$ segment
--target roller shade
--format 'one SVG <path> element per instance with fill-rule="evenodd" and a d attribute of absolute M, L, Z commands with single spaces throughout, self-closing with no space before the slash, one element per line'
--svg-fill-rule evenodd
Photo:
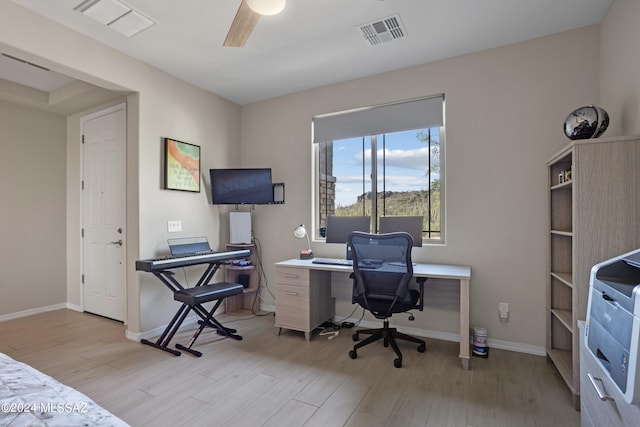
<path fill-rule="evenodd" d="M 443 108 L 444 94 L 436 96 L 389 104 L 315 116 L 313 120 L 313 142 L 316 143 L 363 136 L 386 134 L 409 130 L 437 127 L 443 126 Z"/>

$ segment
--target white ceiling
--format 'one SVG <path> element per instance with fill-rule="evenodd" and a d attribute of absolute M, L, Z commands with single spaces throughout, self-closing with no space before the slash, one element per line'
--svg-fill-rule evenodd
<path fill-rule="evenodd" d="M 326 85 L 513 43 L 601 22 L 613 0 L 288 0 L 285 10 L 277 16 L 262 16 L 245 48 L 230 48 L 221 46 L 241 0 L 121 0 L 154 20 L 155 25 L 129 38 L 74 10 L 83 0 L 11 0 L 16 3 L 188 82 L 240 105 Z M 407 32 L 407 37 L 372 47 L 361 37 L 357 26 L 399 13 Z M 19 82 L 25 85 L 50 90 L 49 78 L 44 75 L 27 76 L 9 65 L 10 60 L 0 56 L 0 78 Z M 575 47 L 589 51 L 584 46 Z"/>

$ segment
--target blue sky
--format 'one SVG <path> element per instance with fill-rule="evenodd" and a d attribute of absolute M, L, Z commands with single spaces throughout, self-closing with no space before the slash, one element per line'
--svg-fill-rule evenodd
<path fill-rule="evenodd" d="M 386 191 L 408 191 L 425 189 L 429 187 L 426 175 L 428 168 L 429 149 L 426 142 L 420 142 L 416 136 L 418 132 L 414 130 L 386 135 L 386 146 L 385 150 L 386 164 Z M 336 186 L 336 206 L 345 206 L 356 202 L 358 196 L 363 193 L 362 182 L 362 138 L 334 141 L 334 175 L 337 179 Z M 365 163 L 370 162 L 370 138 L 366 137 L 365 142 Z M 378 161 L 381 165 L 383 152 L 382 147 L 382 138 L 378 137 Z M 370 170 L 368 166 L 365 172 L 366 178 L 365 191 L 370 191 Z M 381 183 L 377 191 L 382 191 Z M 379 179 L 382 173 L 378 171 Z"/>

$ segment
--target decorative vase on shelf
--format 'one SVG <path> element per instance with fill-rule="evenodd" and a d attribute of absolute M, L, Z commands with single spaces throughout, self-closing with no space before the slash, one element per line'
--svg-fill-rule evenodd
<path fill-rule="evenodd" d="M 607 129 L 609 122 L 609 117 L 607 112 L 599 106 L 590 105 L 576 109 L 568 115 L 564 123 L 564 131 L 566 136 L 572 140 L 596 138 L 600 137 Z"/>

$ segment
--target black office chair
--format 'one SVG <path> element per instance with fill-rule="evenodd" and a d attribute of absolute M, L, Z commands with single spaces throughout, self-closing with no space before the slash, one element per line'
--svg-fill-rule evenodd
<path fill-rule="evenodd" d="M 423 296 L 424 280 L 418 280 L 419 290 L 408 288 L 413 275 L 411 252 L 413 241 L 411 235 L 405 232 L 399 232 L 383 234 L 371 234 L 353 231 L 348 237 L 348 243 L 351 247 L 353 262 L 353 293 L 352 302 L 358 304 L 369 311 L 378 319 L 383 319 L 383 329 L 357 330 L 353 335 L 353 340 L 358 342 L 360 334 L 372 334 L 364 340 L 355 344 L 349 355 L 353 359 L 357 359 L 357 350 L 375 341 L 382 339 L 385 347 L 391 346 L 397 356 L 393 363 L 396 368 L 402 367 L 402 356 L 395 339 L 400 339 L 419 344 L 417 350 L 422 353 L 426 347 L 425 341 L 399 332 L 394 328 L 390 328 L 388 319 L 394 313 L 406 312 L 414 309 L 423 310 Z"/>

